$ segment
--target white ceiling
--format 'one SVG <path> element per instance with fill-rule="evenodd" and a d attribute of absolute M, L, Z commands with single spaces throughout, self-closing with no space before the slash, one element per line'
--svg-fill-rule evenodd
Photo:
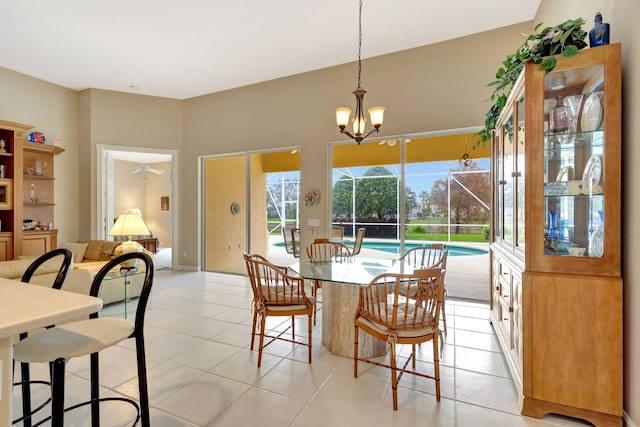
<path fill-rule="evenodd" d="M 358 0 L 113 0 L 109 1 L 85 0 L 2 0 L 0 7 L 0 66 L 76 90 L 96 88 L 179 99 L 188 98 L 354 61 L 357 57 Z M 534 19 L 540 0 L 365 0 L 363 8 L 363 58 L 421 46 Z"/>
<path fill-rule="evenodd" d="M 138 163 L 139 164 L 150 164 L 164 162 L 169 162 L 173 159 L 171 155 L 158 153 L 148 152 L 119 151 L 109 150 L 110 153 L 115 160 L 120 160 Z"/>

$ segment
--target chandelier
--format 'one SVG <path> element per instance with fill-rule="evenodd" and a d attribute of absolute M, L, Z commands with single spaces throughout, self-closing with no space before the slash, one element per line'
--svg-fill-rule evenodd
<path fill-rule="evenodd" d="M 378 133 L 383 121 L 383 117 L 385 108 L 380 106 L 373 107 L 368 110 L 373 128 L 364 137 L 366 120 L 364 115 L 363 104 L 363 99 L 366 92 L 361 86 L 361 73 L 362 69 L 361 58 L 362 34 L 362 0 L 359 0 L 359 33 L 358 46 L 358 69 L 357 88 L 353 93 L 356 98 L 356 109 L 354 117 L 352 120 L 353 126 L 353 134 L 346 130 L 352 110 L 346 107 L 339 107 L 335 109 L 336 117 L 336 121 L 341 133 L 346 135 L 353 139 L 359 144 L 363 140 L 370 136 L 374 132 Z"/>

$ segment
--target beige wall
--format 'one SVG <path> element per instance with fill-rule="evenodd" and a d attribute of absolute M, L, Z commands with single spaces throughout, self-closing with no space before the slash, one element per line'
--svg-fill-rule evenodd
<path fill-rule="evenodd" d="M 353 106 L 357 67 L 353 63 L 195 98 L 184 101 L 184 141 L 182 185 L 184 206 L 197 206 L 198 193 L 184 186 L 198 182 L 197 157 L 243 151 L 301 146 L 301 191 L 318 186 L 323 196 L 319 205 L 313 208 L 302 206 L 300 220 L 303 225 L 311 218 L 321 219 L 321 229 L 328 229 L 328 208 L 326 196 L 329 192 L 328 143 L 343 140 L 335 125 L 334 108 L 340 105 Z M 513 51 L 522 41 L 521 34 L 531 28 L 531 24 L 522 24 L 430 46 L 413 49 L 363 61 L 362 85 L 368 92 L 364 100 L 367 106 L 382 104 L 387 108 L 382 135 L 386 136 L 482 125 L 488 104 L 483 102 L 489 94 L 486 84 L 493 79 L 498 65 L 506 54 Z M 184 210 L 180 231 L 182 236 L 197 235 L 198 213 L 196 209 Z M 181 248 L 190 255 L 181 259 L 181 264 L 197 265 L 197 240 L 181 241 Z M 303 239 L 308 239 L 308 234 L 303 232 Z"/>
<path fill-rule="evenodd" d="M 637 78 L 640 73 L 640 31 L 637 20 L 640 15 L 640 3 L 636 0 L 567 0 L 561 1 L 543 0 L 535 21 L 553 24 L 582 16 L 587 22 L 586 29 L 592 28 L 595 12 L 600 11 L 604 22 L 611 23 L 610 43 L 622 42 L 623 94 L 623 139 L 623 222 L 622 229 L 624 297 L 624 402 L 625 418 L 636 426 L 640 426 L 640 336 L 640 289 L 638 285 L 640 278 L 640 267 L 634 264 L 634 260 L 640 259 L 640 229 L 637 225 L 637 213 L 640 209 L 640 191 L 638 187 L 629 184 L 640 182 L 640 170 L 637 166 L 637 159 L 640 159 L 640 123 L 637 119 L 640 115 L 640 83 Z M 605 336 L 602 344 L 607 345 Z"/>
<path fill-rule="evenodd" d="M 96 193 L 96 145 L 101 144 L 112 146 L 121 146 L 139 148 L 151 148 L 180 150 L 182 146 L 182 102 L 176 100 L 91 89 L 81 92 L 80 97 L 81 109 L 80 114 L 81 120 L 82 150 L 80 160 L 83 170 L 90 167 L 88 175 L 90 179 L 85 179 L 81 184 L 80 202 L 83 213 L 80 236 L 85 238 L 96 236 L 96 208 L 97 204 Z M 187 188 L 193 190 L 197 187 L 192 182 Z"/>
<path fill-rule="evenodd" d="M 44 133 L 48 141 L 53 141 L 54 137 L 59 137 L 65 152 L 55 157 L 55 167 L 56 179 L 54 183 L 55 206 L 54 213 L 56 228 L 59 228 L 58 242 L 76 241 L 79 233 L 79 178 L 88 176 L 79 174 L 79 128 L 78 121 L 79 101 L 77 92 L 67 89 L 2 68 L 0 68 L 0 118 L 34 126 L 34 130 Z"/>

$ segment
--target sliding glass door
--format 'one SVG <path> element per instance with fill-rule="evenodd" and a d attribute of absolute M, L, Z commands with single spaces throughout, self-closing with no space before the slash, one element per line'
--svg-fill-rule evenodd
<path fill-rule="evenodd" d="M 369 257 L 396 258 L 408 247 L 431 242 L 488 242 L 490 194 L 488 147 L 471 148 L 475 139 L 472 132 L 453 134 L 406 138 L 356 144 L 337 145 L 333 147 L 332 218 L 334 225 L 342 225 L 345 229 L 345 236 L 352 237 L 358 228 L 365 228 L 365 248 Z"/>

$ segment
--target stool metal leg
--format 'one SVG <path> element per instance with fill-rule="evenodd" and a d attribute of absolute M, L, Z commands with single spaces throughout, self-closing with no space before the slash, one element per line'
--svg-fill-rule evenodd
<path fill-rule="evenodd" d="M 64 427 L 64 416 L 65 384 L 65 370 L 66 360 L 61 358 L 51 362 L 52 366 L 51 390 L 52 390 L 51 427 Z"/>
<path fill-rule="evenodd" d="M 28 363 L 21 363 L 21 369 L 22 407 L 23 415 L 31 414 L 31 402 L 30 371 Z M 31 417 L 30 416 L 23 420 L 23 427 L 31 427 Z"/>
<path fill-rule="evenodd" d="M 141 416 L 141 423 L 142 427 L 150 427 L 149 401 L 146 364 L 146 357 L 144 339 L 142 330 L 135 338 L 136 342 L 138 378 L 139 392 L 139 400 Z"/>
<path fill-rule="evenodd" d="M 99 427 L 100 423 L 100 412 L 99 405 L 100 407 L 99 388 L 99 357 L 98 353 L 92 353 L 90 356 L 90 375 L 91 379 L 90 383 L 91 393 L 91 423 L 92 427 Z"/>

